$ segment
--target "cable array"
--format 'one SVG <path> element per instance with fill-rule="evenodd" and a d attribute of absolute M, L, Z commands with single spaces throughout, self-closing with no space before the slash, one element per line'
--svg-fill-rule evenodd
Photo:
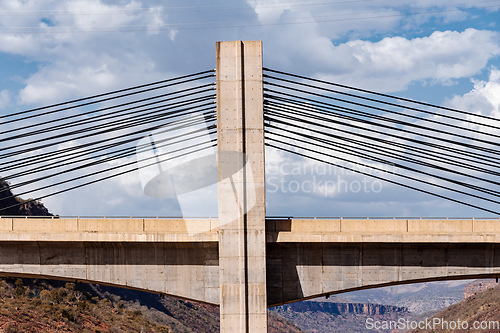
<path fill-rule="evenodd" d="M 264 112 L 266 145 L 300 156 L 400 186 L 498 215 L 500 211 L 499 169 L 500 137 L 500 120 L 489 116 L 412 100 L 266 68 L 264 72 Z"/>
<path fill-rule="evenodd" d="M 3 179 L 11 183 L 10 187 L 16 195 L 33 197 L 28 201 L 0 209 L 0 213 L 14 207 L 93 184 L 166 162 L 182 158 L 216 146 L 216 122 L 214 69 L 142 85 L 0 116 L 0 173 Z M 6 194 L 7 188 L 0 191 L 0 205 L 13 197 Z M 139 140 L 149 137 L 145 142 Z"/>
<path fill-rule="evenodd" d="M 500 163 L 500 120 L 493 117 L 421 102 L 265 68 L 264 73 L 264 112 L 266 145 L 303 157 L 322 162 L 396 185 L 498 215 L 500 202 Z M 214 71 L 210 70 L 165 80 L 0 116 L 0 173 L 17 195 L 34 197 L 29 201 L 38 200 L 100 182 L 169 161 L 185 157 L 216 146 L 216 123 Z M 0 190 L 0 207 L 11 198 Z M 8 206 L 0 210 L 7 210 L 16 206 Z"/>

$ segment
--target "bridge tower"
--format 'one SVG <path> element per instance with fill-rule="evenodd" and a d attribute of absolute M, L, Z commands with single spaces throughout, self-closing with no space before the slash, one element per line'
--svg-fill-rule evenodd
<path fill-rule="evenodd" d="M 219 271 L 221 332 L 267 332 L 266 250 L 265 216 L 266 218 L 265 193 L 263 96 L 262 51 L 262 41 L 231 41 L 216 43 L 217 103 L 217 129 L 219 182 L 218 187 L 219 251 Z"/>

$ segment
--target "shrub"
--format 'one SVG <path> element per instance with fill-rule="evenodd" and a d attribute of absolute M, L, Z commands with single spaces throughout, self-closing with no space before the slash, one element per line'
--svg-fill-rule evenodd
<path fill-rule="evenodd" d="M 72 312 L 72 311 L 65 309 L 63 309 L 61 313 L 62 317 L 67 319 L 71 321 L 75 321 L 75 318 L 73 313 Z"/>
<path fill-rule="evenodd" d="M 10 324 L 12 325 L 8 325 L 5 329 L 5 332 L 8 333 L 14 333 L 19 332 L 19 331 L 15 324 Z"/>
<path fill-rule="evenodd" d="M 62 301 L 67 294 L 67 292 L 65 289 L 61 288 L 57 288 L 50 291 L 50 296 L 52 301 L 59 303 Z"/>
<path fill-rule="evenodd" d="M 24 283 L 23 283 L 22 279 L 18 278 L 15 282 L 16 289 L 15 290 L 15 294 L 19 296 L 23 295 L 25 291 Z"/>
<path fill-rule="evenodd" d="M 50 301 L 51 299 L 51 294 L 49 290 L 41 290 L 40 293 L 40 298 L 41 300 Z"/>
<path fill-rule="evenodd" d="M 78 301 L 77 307 L 82 310 L 88 310 L 90 307 L 89 303 L 86 301 L 80 301 L 79 303 Z"/>

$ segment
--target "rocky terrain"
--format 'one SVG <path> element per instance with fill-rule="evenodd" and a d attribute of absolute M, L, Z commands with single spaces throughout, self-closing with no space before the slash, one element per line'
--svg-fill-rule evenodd
<path fill-rule="evenodd" d="M 219 311 L 218 307 L 137 291 L 96 285 L 56 281 L 12 278 L 0 278 L 0 332 L 35 332 L 39 333 L 52 332 L 176 332 L 184 333 L 193 332 L 207 333 L 219 331 Z M 304 332 L 274 312 L 269 314 L 269 332 L 300 333 Z"/>
<path fill-rule="evenodd" d="M 492 286 L 489 281 L 487 284 L 474 282 L 472 285 L 466 288 L 468 297 L 453 305 L 434 315 L 430 320 L 437 320 L 438 326 L 429 329 L 413 330 L 412 333 L 420 333 L 441 332 L 445 333 L 452 332 L 471 332 L 494 333 L 500 332 L 500 285 L 496 284 Z M 487 288 L 484 290 L 470 294 L 470 290 L 478 287 L 479 284 L 481 289 Z M 477 329 L 474 329 L 476 323 L 478 323 Z M 448 327 L 443 323 L 447 322 Z"/>
<path fill-rule="evenodd" d="M 498 285 L 496 281 L 492 279 L 487 279 L 489 280 L 477 280 L 470 283 L 466 285 L 463 291 L 463 298 L 465 299 L 470 297 L 477 293 L 481 292 L 494 287 Z"/>
<path fill-rule="evenodd" d="M 386 320 L 397 320 L 401 318 L 412 320 L 416 318 L 407 309 L 403 307 L 364 303 L 351 302 L 345 302 L 342 298 L 330 297 L 328 301 L 309 301 L 299 302 L 273 308 L 272 311 L 275 312 L 294 323 L 299 327 L 307 332 L 323 333 L 332 332 L 367 332 L 365 321 L 369 318 L 380 321 Z M 391 332 L 383 330 L 379 332 Z"/>
<path fill-rule="evenodd" d="M 398 320 L 408 321 L 416 323 L 437 318 L 444 321 L 466 321 L 468 326 L 472 327 L 474 321 L 500 322 L 500 285 L 494 280 L 470 280 L 466 281 L 447 281 L 398 286 L 360 291 L 308 301 L 290 304 L 274 308 L 273 311 L 288 319 L 307 332 L 323 333 L 330 332 L 387 332 L 396 333 L 409 332 L 404 329 L 399 329 L 376 330 L 367 328 L 367 319 L 382 322 L 398 322 Z M 500 329 L 470 330 L 416 330 L 412 333 L 449 332 L 500 332 Z M 406 307 L 400 305 L 395 306 L 357 302 L 352 299 L 357 299 L 381 302 L 407 304 L 417 310 L 413 313 Z M 449 307 L 442 306 L 448 302 L 454 302 Z M 421 310 L 432 310 L 425 312 Z"/>
<path fill-rule="evenodd" d="M 456 281 L 443 281 L 402 285 L 371 289 L 342 294 L 342 297 L 359 302 L 379 304 L 389 304 L 407 308 L 413 314 L 417 315 L 441 310 L 460 301 L 463 297 L 463 291 L 465 286 L 473 280 L 458 280 Z"/>
<path fill-rule="evenodd" d="M 13 195 L 8 182 L 0 178 L 0 207 L 8 208 L 0 211 L 0 216 L 53 216 L 42 203 L 38 201 L 31 201 L 31 199 L 27 199 L 25 200 Z M 6 207 L 16 206 L 11 208 Z"/>

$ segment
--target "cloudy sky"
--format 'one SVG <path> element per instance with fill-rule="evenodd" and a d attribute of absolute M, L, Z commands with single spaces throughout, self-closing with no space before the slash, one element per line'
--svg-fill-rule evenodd
<path fill-rule="evenodd" d="M 50 104 L 214 68 L 215 42 L 223 40 L 262 40 L 264 45 L 264 66 L 271 68 L 496 117 L 500 117 L 500 1 L 416 0 L 409 1 L 369 0 L 266 0 L 168 1 L 5 0 L 0 3 L 0 114 L 4 115 Z M 269 165 L 267 204 L 268 215 L 319 216 L 491 216 L 491 214 L 407 189 L 355 175 L 301 167 L 313 163 L 289 154 L 269 149 L 265 156 Z M 182 214 L 178 204 L 162 198 L 152 198 L 144 194 L 139 173 L 133 173 L 42 200 L 51 212 L 62 215 L 168 216 Z M 315 179 L 348 185 L 347 190 L 334 190 L 296 191 L 294 185 Z M 499 205 L 484 203 L 484 207 L 500 210 Z M 209 207 L 203 207 L 203 213 L 214 215 Z M 356 183 L 369 186 L 359 191 Z M 292 176 L 289 166 L 299 170 Z M 37 198 L 40 192 L 24 195 Z"/>

